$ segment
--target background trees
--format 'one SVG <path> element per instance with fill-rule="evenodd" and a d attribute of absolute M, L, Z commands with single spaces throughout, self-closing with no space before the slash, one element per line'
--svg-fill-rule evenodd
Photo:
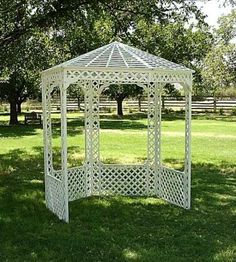
<path fill-rule="evenodd" d="M 206 55 L 204 59 L 201 73 L 209 94 L 213 95 L 225 93 L 230 88 L 235 90 L 234 94 L 236 94 L 236 44 L 231 42 L 236 36 L 236 10 L 232 10 L 230 14 L 226 16 L 222 16 L 219 20 L 219 28 L 214 31 L 214 44 Z"/>
<path fill-rule="evenodd" d="M 204 94 L 209 90 L 209 85 L 213 86 L 212 82 L 208 81 L 214 72 L 212 60 L 217 50 L 214 51 L 212 45 L 219 42 L 227 46 L 235 33 L 235 12 L 226 18 L 222 18 L 220 22 L 221 26 L 218 31 L 213 34 L 219 36 L 214 38 L 208 26 L 204 22 L 204 16 L 192 0 L 176 0 L 172 1 L 166 0 L 159 1 L 153 0 L 136 0 L 132 1 L 116 0 L 95 1 L 89 0 L 48 0 L 44 1 L 38 0 L 25 0 L 21 1 L 15 0 L 0 0 L 0 78 L 6 80 L 1 84 L 0 93 L 0 99 L 4 99 L 11 104 L 11 124 L 17 124 L 17 113 L 20 109 L 20 104 L 27 99 L 37 96 L 40 91 L 39 85 L 40 81 L 40 72 L 44 69 L 86 52 L 115 40 L 120 40 L 128 44 L 134 45 L 142 49 L 170 60 L 174 62 L 181 63 L 195 70 L 194 92 Z M 223 64 L 230 63 L 230 80 L 226 83 L 231 83 L 235 65 L 235 53 L 234 48 L 228 47 L 221 50 L 227 50 L 227 60 Z M 123 97 L 138 95 L 141 90 L 135 89 L 128 95 L 128 87 L 119 87 L 119 100 Z M 114 98 L 114 89 L 110 88 L 109 96 Z M 222 66 L 222 59 L 226 57 L 223 53 L 218 59 Z M 195 24 L 189 24 L 190 18 L 195 18 Z M 209 68 L 209 76 L 204 73 L 206 68 Z M 225 68 L 228 74 L 229 67 Z M 215 81 L 214 86 L 218 85 Z M 116 92 L 116 100 L 118 93 Z"/>

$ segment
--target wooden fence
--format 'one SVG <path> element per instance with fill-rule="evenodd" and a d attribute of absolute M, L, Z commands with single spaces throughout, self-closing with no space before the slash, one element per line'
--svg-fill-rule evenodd
<path fill-rule="evenodd" d="M 236 107 L 236 98 L 229 97 L 217 98 L 210 97 L 206 97 L 199 99 L 192 97 L 192 111 L 207 111 L 216 112 L 220 110 L 226 111 L 231 110 Z M 184 109 L 185 105 L 185 97 L 168 97 L 162 96 L 162 109 L 168 109 L 179 110 Z M 144 98 L 140 101 L 136 100 L 123 100 L 123 110 L 132 110 L 137 111 L 141 108 L 142 112 L 147 110 L 147 100 L 148 99 Z M 117 104 L 115 100 L 109 100 L 103 96 L 100 100 L 100 110 L 105 111 L 116 110 Z M 68 98 L 68 110 L 78 110 L 78 103 L 77 99 L 72 98 Z M 59 110 L 60 106 L 59 100 L 53 100 L 52 107 L 53 111 Z M 84 110 L 84 105 L 83 100 L 80 105 L 81 109 Z"/>
<path fill-rule="evenodd" d="M 199 99 L 193 96 L 192 101 L 192 110 L 196 112 L 197 111 L 203 112 L 206 111 L 212 112 L 216 112 L 220 110 L 227 111 L 233 110 L 236 106 L 236 97 L 226 97 L 220 98 L 206 97 Z M 167 109 L 178 110 L 184 109 L 185 103 L 184 97 L 172 97 L 162 96 L 162 108 L 163 110 Z M 135 100 L 124 100 L 123 107 L 124 111 L 128 110 L 133 111 L 139 111 L 140 107 L 142 111 L 147 111 L 147 98 L 145 97 L 140 100 L 141 101 Z M 101 97 L 100 102 L 100 110 L 103 112 L 108 112 L 115 111 L 117 106 L 116 101 L 112 101 L 105 97 Z M 28 111 L 42 111 L 41 103 L 37 102 L 27 103 L 23 104 L 22 109 L 23 112 Z M 67 106 L 68 111 L 78 111 L 78 102 L 76 98 L 68 97 L 68 101 Z M 57 97 L 52 99 L 52 111 L 60 111 L 60 101 Z M 0 104 L 0 112 L 9 111 L 9 104 Z M 84 105 L 83 100 L 80 105 L 82 110 L 84 109 Z"/>

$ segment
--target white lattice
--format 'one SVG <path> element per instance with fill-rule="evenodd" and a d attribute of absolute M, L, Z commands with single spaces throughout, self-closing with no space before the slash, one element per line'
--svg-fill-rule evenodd
<path fill-rule="evenodd" d="M 185 91 L 185 99 L 186 103 L 185 108 L 185 165 L 184 169 L 185 179 L 185 183 L 184 188 L 186 197 L 185 208 L 190 208 L 191 194 L 191 91 L 187 89 Z"/>
<path fill-rule="evenodd" d="M 160 170 L 159 191 L 159 196 L 164 199 L 170 202 L 179 206 L 183 207 L 185 206 L 186 196 L 184 187 L 185 185 L 185 177 L 184 172 L 182 172 L 168 168 L 164 167 L 163 166 Z"/>
<path fill-rule="evenodd" d="M 69 218 L 68 202 L 81 198 L 93 195 L 109 195 L 114 194 L 139 196 L 156 195 L 170 202 L 185 208 L 190 208 L 191 158 L 191 93 L 192 71 L 184 67 L 129 46 L 116 42 L 42 72 L 42 81 L 43 116 L 44 132 L 45 195 L 47 207 L 60 218 L 68 222 Z M 100 161 L 99 128 L 99 96 L 104 88 L 112 84 L 122 84 L 129 83 L 136 84 L 146 89 L 148 96 L 147 162 L 143 165 L 104 165 Z M 186 104 L 185 147 L 185 167 L 184 172 L 173 170 L 162 166 L 161 157 L 161 91 L 164 84 L 174 82 L 182 84 L 185 89 Z M 81 86 L 84 92 L 85 108 L 85 161 L 82 167 L 67 168 L 67 145 L 66 90 L 71 83 Z M 52 140 L 51 109 L 51 93 L 55 87 L 60 87 L 61 103 L 61 170 L 55 171 L 53 167 Z"/>
<path fill-rule="evenodd" d="M 147 71 L 139 71 L 121 70 L 123 71 L 115 70 L 105 70 L 101 71 L 97 70 L 96 71 L 89 69 L 84 70 L 78 69 L 71 69 L 65 68 L 68 83 L 70 84 L 75 83 L 80 80 L 92 81 L 94 80 L 107 82 L 108 80 L 111 84 L 122 83 L 128 83 L 132 84 L 141 83 L 157 82 L 168 83 L 176 83 L 174 82 L 183 83 L 190 83 L 192 80 L 192 72 L 178 71 L 173 70 L 167 71 L 163 70 L 158 72 L 146 70 Z"/>
<path fill-rule="evenodd" d="M 156 174 L 153 169 L 146 164 L 142 165 L 112 165 L 100 164 L 100 180 L 98 179 L 91 181 L 86 180 L 85 168 L 84 166 L 71 168 L 68 169 L 68 177 L 69 201 L 71 201 L 93 195 L 126 195 L 133 196 L 156 195 L 170 202 L 180 206 L 185 206 L 186 196 L 184 189 L 185 180 L 185 176 L 184 172 L 177 171 L 166 167 L 162 167 L 158 170 L 159 174 Z M 50 177 L 49 183 L 51 187 L 49 191 L 57 196 L 61 194 L 62 186 L 62 176 L 61 171 L 54 171 L 54 177 Z M 89 183 L 93 183 L 93 190 L 88 193 L 87 188 Z M 58 202 L 55 202 L 53 210 L 58 212 L 59 207 Z M 159 177 L 158 182 L 155 178 L 155 176 Z M 95 177 L 99 175 L 96 173 Z M 155 185 L 156 181 L 158 185 Z M 54 199 L 53 195 L 51 199 Z"/>
<path fill-rule="evenodd" d="M 87 185 L 88 181 L 86 179 L 84 166 L 80 166 L 82 167 L 77 167 L 68 169 L 68 179 L 69 197 L 69 201 L 71 201 L 82 198 L 88 196 L 87 193 Z"/>
<path fill-rule="evenodd" d="M 146 166 L 142 165 L 102 165 L 101 172 L 101 194 L 109 195 L 113 194 L 128 195 L 143 195 L 147 194 L 149 190 L 147 180 L 147 170 Z"/>
<path fill-rule="evenodd" d="M 45 182 L 46 196 L 45 194 L 46 199 L 46 203 L 47 207 L 61 219 L 66 220 L 65 207 L 66 205 L 64 196 L 65 196 L 64 184 L 63 183 L 61 179 L 57 178 L 58 176 L 58 171 L 56 176 L 50 175 L 45 176 Z"/>

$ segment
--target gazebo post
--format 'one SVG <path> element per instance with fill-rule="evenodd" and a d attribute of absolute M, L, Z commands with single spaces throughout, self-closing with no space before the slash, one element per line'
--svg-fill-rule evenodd
<path fill-rule="evenodd" d="M 149 168 L 154 170 L 154 186 L 155 186 L 154 190 L 156 195 L 160 195 L 159 194 L 160 187 L 159 189 L 161 166 L 161 96 L 162 88 L 164 84 L 160 82 L 154 83 L 152 82 L 148 84 L 148 141 L 147 149 L 148 157 L 147 155 Z M 150 189 L 148 184 L 147 190 L 150 194 Z M 147 180 L 149 183 L 150 177 L 150 173 Z"/>
<path fill-rule="evenodd" d="M 184 172 L 186 184 L 185 182 L 186 205 L 185 208 L 189 209 L 191 204 L 191 156 L 191 99 L 192 101 L 191 92 L 191 85 L 185 85 L 185 163 Z"/>
<path fill-rule="evenodd" d="M 44 165 L 45 185 L 45 197 L 46 205 L 47 207 L 51 206 L 52 199 L 50 198 L 49 191 L 49 186 L 47 182 L 47 177 L 48 175 L 52 175 L 53 171 L 52 149 L 52 137 L 51 116 L 51 101 L 50 84 L 46 82 L 44 78 L 42 78 L 42 97 L 43 117 L 43 121 L 44 149 Z"/>
<path fill-rule="evenodd" d="M 65 210 L 64 211 L 64 216 L 63 218 L 68 224 L 69 220 L 69 210 L 68 203 L 69 205 L 68 194 L 68 182 L 67 161 L 67 91 L 67 87 L 64 81 L 63 82 L 60 87 L 61 110 L 61 158 L 62 178 L 64 194 L 64 206 Z"/>
<path fill-rule="evenodd" d="M 156 171 L 155 179 L 156 177 L 155 184 L 156 185 L 155 192 L 156 190 L 156 195 L 160 195 L 160 190 L 161 170 L 161 121 L 162 101 L 162 89 L 164 85 L 163 83 L 156 83 L 155 88 L 155 97 L 156 101 L 155 106 L 156 125 L 155 130 L 155 173 Z"/>
<path fill-rule="evenodd" d="M 85 174 L 86 180 L 86 191 L 87 191 L 86 195 L 89 196 L 98 191 L 100 193 L 101 186 L 100 185 L 101 180 L 100 177 L 100 150 L 99 131 L 100 127 L 99 118 L 99 103 L 100 85 L 98 81 L 89 81 L 84 87 L 85 99 L 84 97 L 85 107 L 85 150 L 86 176 Z M 95 185 L 99 185 L 99 188 L 95 188 Z"/>

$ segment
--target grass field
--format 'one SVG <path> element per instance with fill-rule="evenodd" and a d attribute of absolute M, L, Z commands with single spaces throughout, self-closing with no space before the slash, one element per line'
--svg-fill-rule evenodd
<path fill-rule="evenodd" d="M 7 116 L 0 116 L 0 261 L 176 261 L 236 261 L 236 117 L 216 116 L 194 116 L 192 123 L 192 210 L 184 210 L 155 198 L 131 198 L 118 196 L 106 198 L 96 197 L 75 201 L 70 204 L 70 223 L 66 224 L 60 221 L 50 212 L 46 208 L 44 202 L 43 165 L 42 128 L 35 126 L 24 126 L 10 127 L 6 126 Z M 101 157 L 103 162 L 110 163 L 138 163 L 144 161 L 146 156 L 146 128 L 147 120 L 141 115 L 133 114 L 120 119 L 110 115 L 101 115 Z M 163 116 L 162 129 L 163 133 L 162 148 L 163 161 L 166 165 L 182 169 L 184 154 L 184 121 L 181 115 Z M 68 128 L 69 161 L 71 166 L 80 165 L 84 158 L 84 144 L 83 121 L 82 117 L 75 114 L 70 114 Z M 54 114 L 53 119 L 54 126 L 53 130 L 54 166 L 59 168 L 60 158 L 60 139 L 59 116 Z"/>

